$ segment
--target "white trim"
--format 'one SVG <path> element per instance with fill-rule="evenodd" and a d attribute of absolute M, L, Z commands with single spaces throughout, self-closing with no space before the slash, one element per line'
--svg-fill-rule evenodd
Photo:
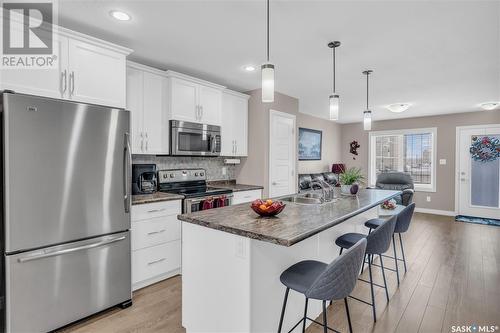
<path fill-rule="evenodd" d="M 55 31 L 58 35 L 71 38 L 77 40 L 87 43 L 89 43 L 99 47 L 106 48 L 113 51 L 118 52 L 122 54 L 127 55 L 131 54 L 133 51 L 132 49 L 125 47 L 88 35 L 78 32 L 59 26 L 55 26 Z"/>
<path fill-rule="evenodd" d="M 460 202 L 460 169 L 460 145 L 459 147 L 461 130 L 494 128 L 500 127 L 500 124 L 483 124 L 485 125 L 477 124 L 479 125 L 456 126 L 455 153 L 455 203 L 454 208 L 457 215 L 459 214 L 460 206 L 459 208 Z"/>
<path fill-rule="evenodd" d="M 126 61 L 127 68 L 131 68 L 142 71 L 151 73 L 157 75 L 163 76 L 166 77 L 166 71 L 165 71 L 152 67 L 138 63 L 129 60 Z"/>
<path fill-rule="evenodd" d="M 272 137 L 271 134 L 272 124 L 271 119 L 273 115 L 277 115 L 283 117 L 288 118 L 293 120 L 293 165 L 294 166 L 293 173 L 293 177 L 297 178 L 297 168 L 298 164 L 297 153 L 297 128 L 296 116 L 292 114 L 271 109 L 269 109 L 269 140 L 268 171 L 268 196 L 271 197 L 271 192 L 270 194 L 272 183 L 271 175 L 272 173 L 272 163 L 271 165 L 272 148 L 274 145 L 270 142 Z M 297 181 L 294 181 L 294 192 L 297 192 Z"/>
<path fill-rule="evenodd" d="M 453 216 L 453 217 L 457 215 L 454 211 L 449 211 L 433 209 L 426 208 L 422 208 L 416 207 L 415 210 L 415 212 L 422 213 L 438 215 L 449 216 Z"/>
<path fill-rule="evenodd" d="M 369 140 L 368 145 L 369 149 L 368 160 L 368 180 L 369 186 L 374 186 L 376 180 L 373 174 L 373 165 L 372 167 L 373 156 L 375 149 L 374 144 L 372 144 L 372 137 L 380 136 L 401 135 L 407 134 L 432 133 L 432 165 L 431 182 L 431 186 L 415 184 L 415 191 L 420 192 L 436 192 L 437 186 L 437 148 L 437 127 L 432 127 L 430 128 L 416 128 L 392 130 L 374 131 L 369 131 Z M 402 145 L 400 149 L 403 149 Z"/>
<path fill-rule="evenodd" d="M 212 82 L 201 79 L 191 76 L 177 72 L 171 70 L 167 70 L 169 71 L 166 71 L 166 76 L 169 78 L 175 78 L 189 81 L 206 86 L 221 90 L 223 90 L 227 87 Z"/>
<path fill-rule="evenodd" d="M 247 101 L 250 97 L 249 95 L 239 92 L 232 90 L 226 88 L 226 89 L 223 90 L 223 93 L 234 96 L 247 99 Z"/>

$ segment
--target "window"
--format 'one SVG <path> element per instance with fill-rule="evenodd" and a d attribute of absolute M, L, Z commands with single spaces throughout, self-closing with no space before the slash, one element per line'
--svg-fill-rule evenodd
<path fill-rule="evenodd" d="M 370 132 L 370 136 L 369 182 L 371 186 L 375 185 L 377 175 L 383 172 L 397 171 L 409 173 L 411 175 L 415 185 L 415 189 L 419 191 L 435 191 L 436 132 L 436 128 L 420 129 L 374 132 Z"/>

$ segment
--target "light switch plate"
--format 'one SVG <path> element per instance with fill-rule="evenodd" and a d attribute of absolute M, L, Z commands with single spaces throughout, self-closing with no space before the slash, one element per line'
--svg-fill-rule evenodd
<path fill-rule="evenodd" d="M 431 202 L 431 196 L 427 196 L 426 199 L 427 202 Z"/>
<path fill-rule="evenodd" d="M 447 161 L 446 159 L 440 159 L 439 162 L 440 165 L 446 165 Z"/>

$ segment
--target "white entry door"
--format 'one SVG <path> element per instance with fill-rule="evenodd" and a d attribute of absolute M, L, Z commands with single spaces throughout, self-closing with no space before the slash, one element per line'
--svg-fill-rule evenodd
<path fill-rule="evenodd" d="M 269 175 L 269 197 L 275 197 L 296 193 L 296 176 L 295 172 L 296 162 L 296 136 L 295 131 L 296 117 L 291 114 L 270 110 L 270 140 L 269 144 L 270 154 L 269 162 L 270 166 Z"/>
<path fill-rule="evenodd" d="M 485 161 L 478 158 L 476 159 L 471 152 L 471 147 L 474 143 L 497 139 L 500 140 L 500 124 L 498 125 L 476 126 L 470 126 L 457 128 L 458 162 L 457 168 L 458 210 L 459 214 L 468 216 L 500 219 L 500 159 L 498 158 L 489 161 Z"/>

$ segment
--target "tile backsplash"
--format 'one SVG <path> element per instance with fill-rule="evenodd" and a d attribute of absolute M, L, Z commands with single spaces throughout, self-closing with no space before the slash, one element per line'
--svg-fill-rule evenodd
<path fill-rule="evenodd" d="M 133 164 L 156 164 L 158 170 L 171 169 L 198 168 L 206 169 L 207 179 L 210 180 L 221 180 L 236 179 L 236 174 L 237 166 L 234 165 L 224 164 L 224 157 L 189 157 L 167 156 L 143 155 L 133 155 L 132 160 Z M 226 174 L 223 176 L 223 167 L 226 167 Z"/>

